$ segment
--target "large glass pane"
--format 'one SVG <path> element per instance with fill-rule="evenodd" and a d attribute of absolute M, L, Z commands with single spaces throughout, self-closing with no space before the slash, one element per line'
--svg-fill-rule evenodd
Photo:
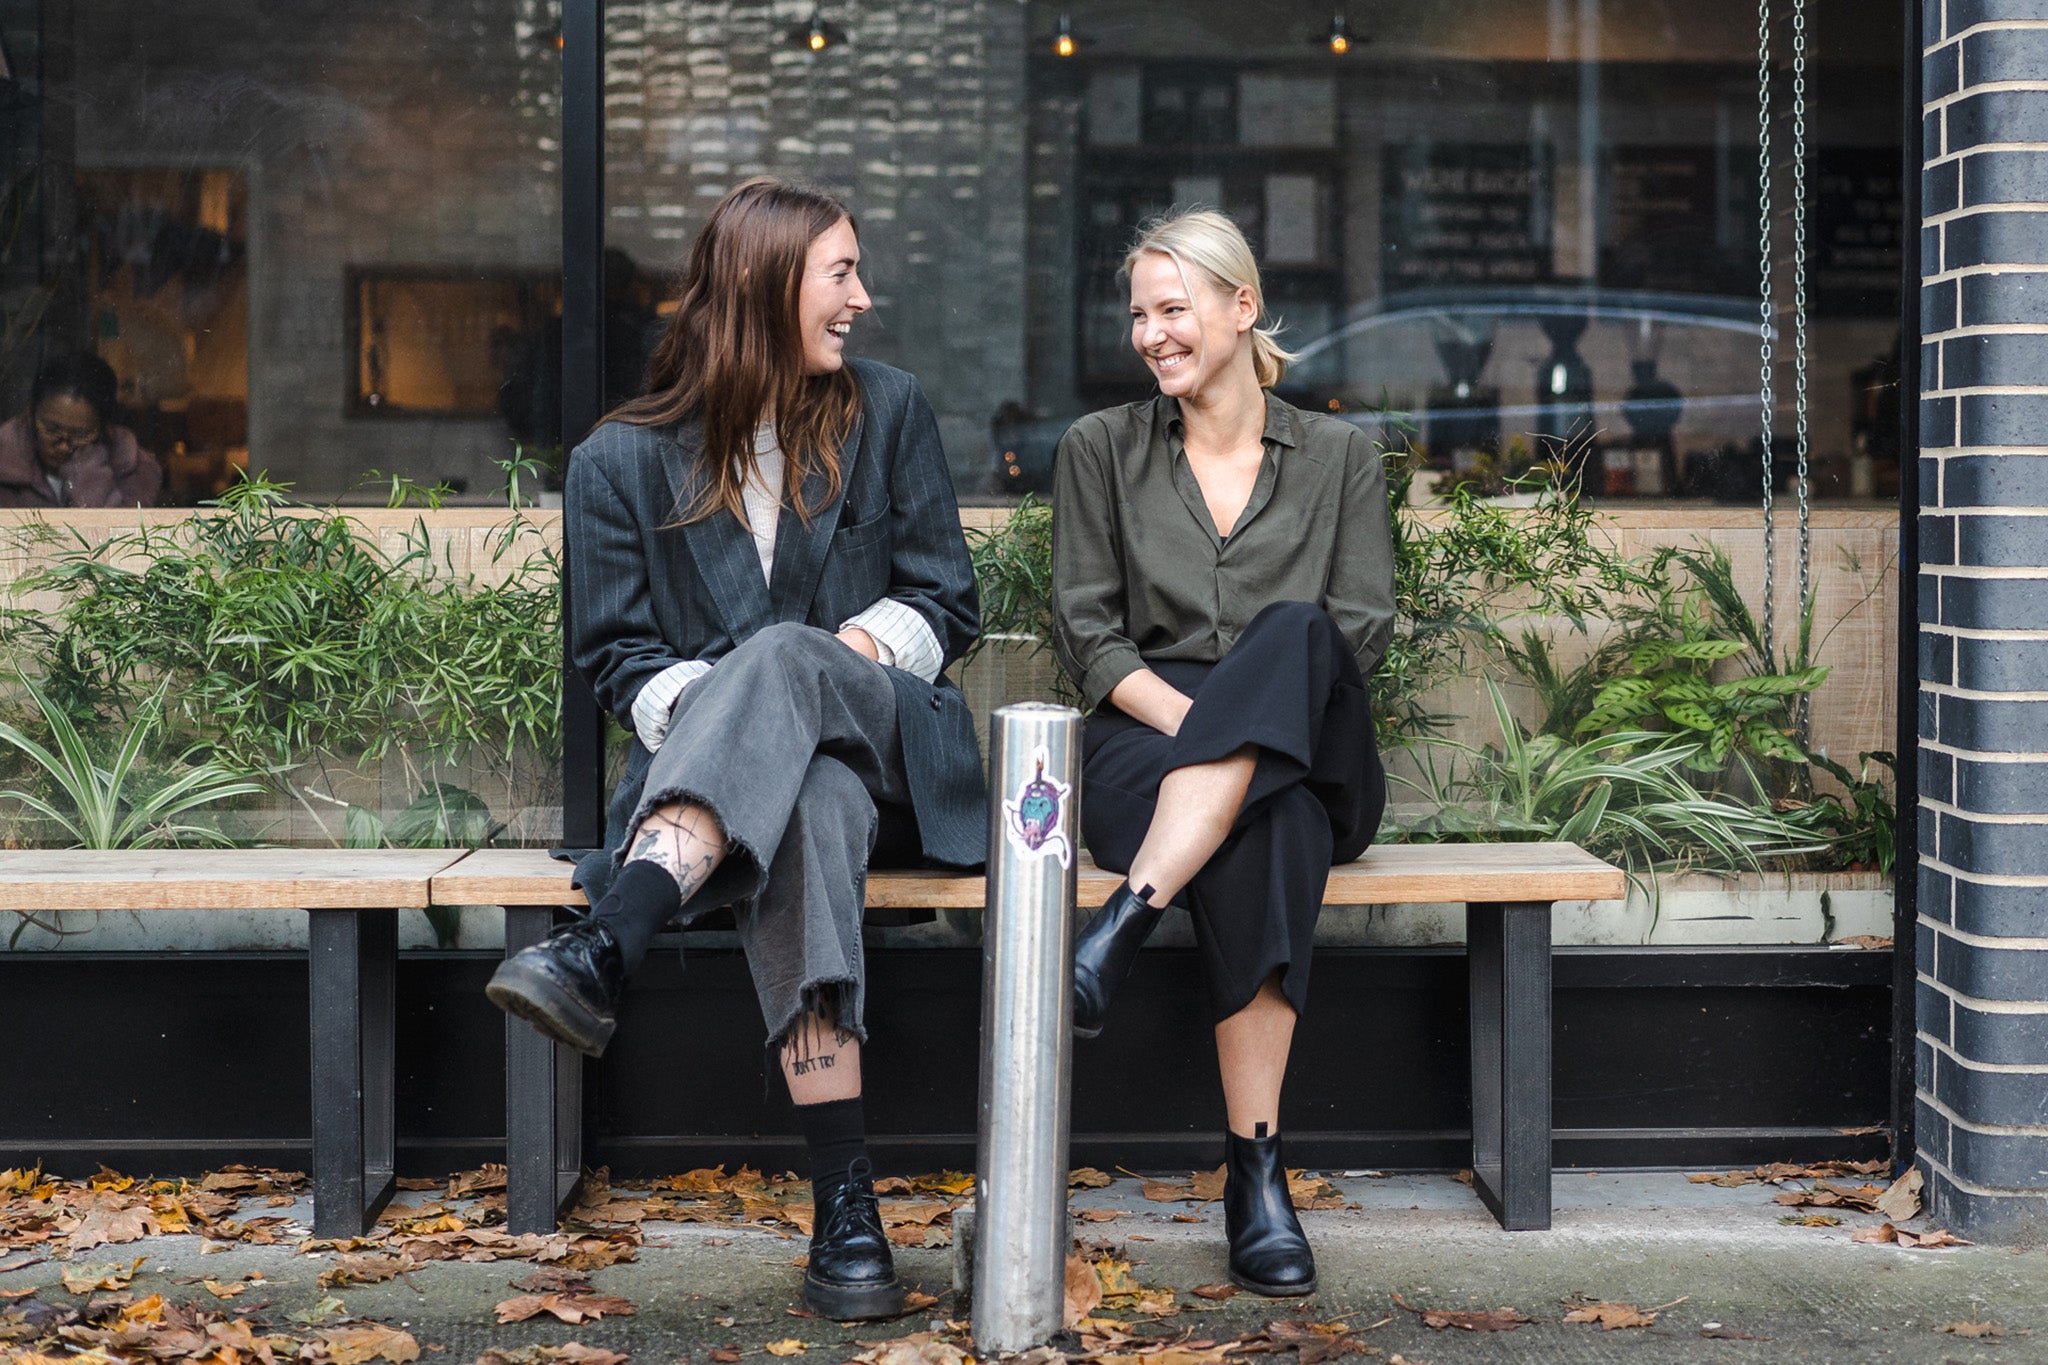
<path fill-rule="evenodd" d="M 554 514 L 510 511 L 507 462 L 551 463 L 559 445 L 559 54 L 552 10 L 535 0 L 356 0 L 302 4 L 15 0 L 0 6 L 0 142 L 7 149 L 0 245 L 0 479 L 0 714 L 47 744 L 54 724 L 14 666 L 106 756 L 138 730 L 148 735 L 124 796 L 133 802 L 204 761 L 253 778 L 263 790 L 206 803 L 181 831 L 147 828 L 130 836 L 351 845 L 545 842 L 559 834 L 559 629 Z M 292 917 L 259 925 L 221 918 L 190 926 L 187 946 L 261 944 L 304 932 Z M 77 835 L 0 798 L 0 844 L 74 842 Z M 0 747 L 0 785 L 63 802 L 52 775 L 16 746 Z M 138 923 L 77 940 L 25 936 L 22 946 L 141 946 L 155 931 Z M 409 939 L 448 942 L 484 923 L 413 920 Z M 54 400 L 30 402 L 43 371 L 58 376 Z M 518 483 L 530 503 L 546 476 L 529 469 Z"/>

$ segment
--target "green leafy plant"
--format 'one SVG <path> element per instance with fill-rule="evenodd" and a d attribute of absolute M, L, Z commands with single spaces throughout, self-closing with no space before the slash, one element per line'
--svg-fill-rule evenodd
<path fill-rule="evenodd" d="M 1756 673 L 1716 684 L 1709 675 L 1713 663 L 1745 652 L 1743 642 L 1696 635 L 1691 638 L 1646 641 L 1632 650 L 1621 674 L 1601 688 L 1590 711 L 1573 727 L 1576 733 L 1603 731 L 1657 717 L 1694 735 L 1700 741 L 1685 766 L 1703 773 L 1720 773 L 1738 745 L 1757 757 L 1802 764 L 1807 757 L 1788 730 L 1772 721 L 1783 716 L 1788 698 L 1809 692 L 1828 676 L 1829 668 L 1820 665 L 1791 674 Z"/>
<path fill-rule="evenodd" d="M 548 762 L 559 741 L 560 651 L 559 562 L 535 525 L 515 512 L 488 544 L 495 580 L 457 571 L 417 521 L 392 554 L 343 514 L 292 506 L 286 488 L 256 475 L 236 484 L 211 510 L 169 525 L 142 525 L 96 546 L 78 533 L 20 588 L 56 593 L 62 604 L 53 617 L 11 612 L 0 633 L 44 656 L 47 691 L 75 719 L 122 709 L 141 693 L 164 688 L 167 725 L 208 741 L 235 766 L 287 775 L 305 766 L 376 760 L 395 750 L 453 763 L 474 752 L 498 756 L 522 745 Z"/>
<path fill-rule="evenodd" d="M 0 723 L 0 740 L 27 756 L 44 781 L 48 793 L 16 789 L 0 791 L 0 798 L 12 799 L 52 824 L 72 848 L 111 849 L 183 844 L 224 845 L 232 842 L 214 825 L 195 822 L 187 817 L 221 801 L 266 790 L 256 775 L 210 757 L 194 761 L 197 746 L 180 754 L 163 777 L 151 781 L 143 764 L 145 753 L 162 728 L 164 687 L 160 687 L 138 707 L 112 756 L 103 764 L 65 710 L 19 668 L 15 674 L 48 731 L 48 745 L 10 724 Z"/>
<path fill-rule="evenodd" d="M 1625 867 L 1638 888 L 1655 895 L 1647 875 L 1653 871 L 1756 870 L 1764 860 L 1809 854 L 1824 846 L 1812 831 L 1763 806 L 1702 793 L 1683 773 L 1701 742 L 1652 731 L 1623 731 L 1578 742 L 1556 734 L 1531 733 L 1514 717 L 1498 685 L 1488 678 L 1484 686 L 1501 740 L 1499 747 L 1476 747 L 1444 739 L 1422 741 L 1421 778 L 1390 773 L 1390 780 L 1423 797 L 1423 811 L 1397 826 L 1407 841 L 1570 841 Z"/>
<path fill-rule="evenodd" d="M 478 793 L 449 783 L 435 781 L 388 821 L 374 811 L 350 803 L 345 813 L 345 846 L 352 848 L 480 848 L 491 844 L 504 829 Z M 459 939 L 461 907 L 438 905 L 423 910 L 442 948 L 455 947 Z"/>

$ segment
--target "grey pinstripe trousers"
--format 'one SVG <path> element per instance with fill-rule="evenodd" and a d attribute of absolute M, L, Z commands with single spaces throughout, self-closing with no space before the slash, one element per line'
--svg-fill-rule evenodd
<path fill-rule="evenodd" d="M 669 801 L 693 802 L 710 810 L 729 840 L 729 856 L 683 908 L 684 917 L 723 905 L 731 905 L 772 1044 L 779 1042 L 801 1015 L 828 1004 L 839 1026 L 865 1040 L 862 929 L 867 866 L 883 829 L 914 828 L 897 718 L 895 689 L 884 670 L 820 628 L 782 622 L 763 629 L 726 655 L 678 699 L 667 735 L 652 760 L 632 828 Z"/>

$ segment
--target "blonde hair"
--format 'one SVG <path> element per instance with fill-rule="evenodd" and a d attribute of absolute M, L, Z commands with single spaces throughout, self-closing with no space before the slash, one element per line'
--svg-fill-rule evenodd
<path fill-rule="evenodd" d="M 1190 264 L 1215 287 L 1233 296 L 1239 288 L 1249 289 L 1257 317 L 1251 342 L 1256 379 L 1261 388 L 1272 388 L 1281 381 L 1288 365 L 1299 357 L 1281 346 L 1276 338 L 1282 329 L 1278 318 L 1263 326 L 1267 318 L 1258 266 L 1243 232 L 1229 217 L 1217 211 L 1200 209 L 1168 214 L 1143 223 L 1123 262 L 1122 273 L 1128 278 L 1141 257 L 1152 252 L 1173 259 L 1191 295 L 1193 287 L 1187 276 Z"/>

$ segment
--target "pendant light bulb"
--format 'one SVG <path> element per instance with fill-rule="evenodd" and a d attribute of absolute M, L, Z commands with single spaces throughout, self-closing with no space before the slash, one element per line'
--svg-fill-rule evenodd
<path fill-rule="evenodd" d="M 1055 55 L 1062 58 L 1069 58 L 1075 55 L 1078 45 L 1072 26 L 1071 16 L 1065 12 L 1059 16 L 1057 32 L 1053 43 Z"/>
<path fill-rule="evenodd" d="M 807 38 L 808 47 L 814 52 L 823 51 L 828 45 L 828 39 L 821 25 L 814 21 Z"/>
<path fill-rule="evenodd" d="M 1345 14 L 1340 11 L 1333 14 L 1326 33 L 1311 38 L 1311 42 L 1326 46 L 1333 55 L 1344 56 L 1350 52 L 1356 41 L 1350 31 Z"/>

